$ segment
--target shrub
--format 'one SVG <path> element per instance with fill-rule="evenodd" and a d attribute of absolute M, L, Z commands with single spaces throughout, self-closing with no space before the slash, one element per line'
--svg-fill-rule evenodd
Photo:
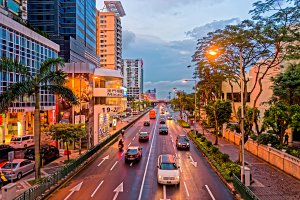
<path fill-rule="evenodd" d="M 178 119 L 177 121 L 180 126 L 184 128 L 190 128 L 190 125 L 185 121 L 181 119 Z"/>
<path fill-rule="evenodd" d="M 250 134 L 250 138 L 255 141 L 256 141 L 258 136 L 255 134 L 253 133 L 255 132 L 251 132 Z"/>
<path fill-rule="evenodd" d="M 224 162 L 228 162 L 230 159 L 229 160 L 229 155 L 224 153 L 222 153 L 221 156 L 222 161 Z"/>
<path fill-rule="evenodd" d="M 215 146 L 210 141 L 206 140 L 206 138 L 202 136 L 199 138 L 195 138 L 192 131 L 188 132 L 189 137 L 194 141 L 196 145 L 206 156 L 211 163 L 219 172 L 224 178 L 227 181 L 231 182 L 232 180 L 232 175 L 235 174 L 239 175 L 240 173 L 240 169 L 239 165 L 233 162 L 229 159 L 229 155 L 223 153 L 219 151 L 219 149 Z"/>
<path fill-rule="evenodd" d="M 211 150 L 213 154 L 214 153 L 217 153 L 219 149 L 220 148 L 215 147 L 217 146 L 212 146 Z"/>
<path fill-rule="evenodd" d="M 210 148 L 212 146 L 212 142 L 207 140 L 206 142 L 206 146 Z"/>
<path fill-rule="evenodd" d="M 274 135 L 267 133 L 269 134 L 262 134 L 257 137 L 257 140 L 259 144 L 263 144 L 266 145 L 270 143 L 270 145 L 271 143 L 273 147 L 274 146 L 279 143 L 277 137 L 274 136 Z"/>

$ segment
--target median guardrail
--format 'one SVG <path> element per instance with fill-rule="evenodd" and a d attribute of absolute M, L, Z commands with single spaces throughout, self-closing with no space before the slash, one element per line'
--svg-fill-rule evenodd
<path fill-rule="evenodd" d="M 68 163 L 64 167 L 53 174 L 49 175 L 48 176 L 41 179 L 41 182 L 33 186 L 25 191 L 21 194 L 17 196 L 14 200 L 29 200 L 42 199 L 46 196 L 50 194 L 55 190 L 54 187 L 55 186 L 57 187 L 69 179 L 66 178 L 73 172 L 81 167 L 86 164 L 87 164 L 89 158 L 90 158 L 94 155 L 100 150 L 115 139 L 119 135 L 121 130 L 116 131 L 116 132 L 105 139 L 99 144 L 92 148 L 72 162 Z M 141 115 L 125 126 L 122 128 L 126 129 L 133 125 L 133 124 L 146 114 L 149 110 L 147 110 Z"/>
<path fill-rule="evenodd" d="M 233 183 L 235 190 L 239 192 L 239 193 L 243 198 L 245 200 L 259 200 L 259 199 L 248 187 L 243 184 L 237 176 L 233 174 Z"/>

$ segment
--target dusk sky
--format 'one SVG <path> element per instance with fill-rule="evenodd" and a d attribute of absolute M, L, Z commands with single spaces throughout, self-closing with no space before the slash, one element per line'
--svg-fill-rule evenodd
<path fill-rule="evenodd" d="M 187 66 L 192 65 L 191 58 L 195 49 L 197 39 L 205 36 L 208 32 L 223 28 L 228 24 L 236 24 L 242 20 L 252 18 L 248 13 L 252 8 L 252 4 L 257 0 L 121 0 L 123 6 L 127 16 L 122 17 L 123 35 L 123 58 L 135 59 L 141 57 L 144 61 L 144 90 L 157 88 L 157 98 L 162 99 L 167 98 L 169 92 L 175 87 L 179 90 L 183 90 L 187 92 L 191 92 L 193 83 L 182 83 L 182 80 L 192 78 L 193 68 L 188 69 Z M 98 9 L 103 8 L 103 2 L 102 0 L 98 2 Z"/>

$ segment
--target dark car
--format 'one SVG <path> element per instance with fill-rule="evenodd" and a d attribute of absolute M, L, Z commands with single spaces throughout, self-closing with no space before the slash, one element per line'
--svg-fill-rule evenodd
<path fill-rule="evenodd" d="M 177 135 L 176 144 L 177 149 L 185 149 L 189 150 L 190 146 L 189 139 L 188 140 L 187 136 L 183 135 L 179 135 L 178 137 Z"/>
<path fill-rule="evenodd" d="M 161 118 L 160 120 L 160 124 L 165 124 L 166 122 L 165 118 Z"/>
<path fill-rule="evenodd" d="M 173 120 L 172 115 L 170 115 L 166 118 L 169 120 Z"/>
<path fill-rule="evenodd" d="M 10 146 L 5 144 L 1 144 L 0 147 L 0 162 L 8 161 L 8 152 L 14 151 L 14 148 Z"/>
<path fill-rule="evenodd" d="M 148 121 L 144 121 L 144 126 L 150 126 L 150 122 Z"/>
<path fill-rule="evenodd" d="M 49 145 L 44 145 L 41 147 L 41 151 L 42 157 L 46 163 L 47 163 L 58 158 L 59 158 L 59 150 L 55 146 Z M 26 159 L 33 160 L 35 159 L 35 151 L 34 147 L 30 147 L 28 148 L 27 148 L 24 154 L 24 156 Z"/>
<path fill-rule="evenodd" d="M 159 128 L 159 134 L 168 134 L 168 127 L 165 125 L 161 125 Z"/>
<path fill-rule="evenodd" d="M 140 160 L 142 156 L 142 148 L 140 148 L 137 146 L 132 146 L 128 147 L 128 148 L 125 154 L 125 162 L 132 161 L 140 161 Z"/>

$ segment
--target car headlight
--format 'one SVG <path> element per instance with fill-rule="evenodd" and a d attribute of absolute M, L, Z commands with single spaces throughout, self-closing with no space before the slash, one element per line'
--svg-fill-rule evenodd
<path fill-rule="evenodd" d="M 162 179 L 162 176 L 160 174 L 158 178 L 161 179 Z"/>
<path fill-rule="evenodd" d="M 188 146 L 191 144 L 187 143 L 187 147 Z"/>
<path fill-rule="evenodd" d="M 181 145 L 181 143 L 178 143 L 178 145 Z"/>
<path fill-rule="evenodd" d="M 180 178 L 180 176 L 176 176 L 176 179 L 179 180 Z"/>

